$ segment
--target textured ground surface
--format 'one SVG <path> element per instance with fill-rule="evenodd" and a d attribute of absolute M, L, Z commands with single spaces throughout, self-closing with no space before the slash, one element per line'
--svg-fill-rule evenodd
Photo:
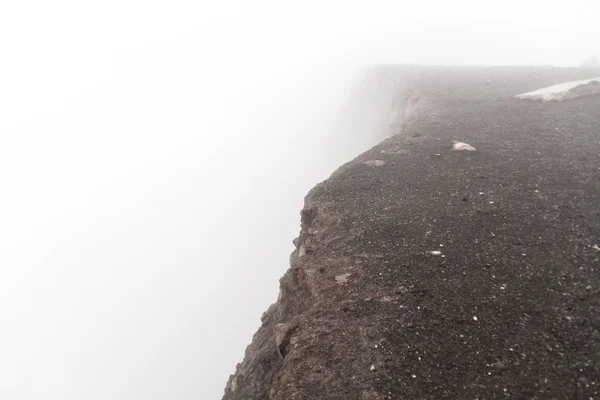
<path fill-rule="evenodd" d="M 427 104 L 422 114 L 397 126 L 399 133 L 347 164 L 308 193 L 296 250 L 291 257 L 291 268 L 281 280 L 281 298 L 263 316 L 263 324 L 226 387 L 225 400 L 303 400 L 314 399 L 359 400 L 408 399 L 600 399 L 600 96 L 546 103 L 517 100 L 513 96 L 556 83 L 600 76 L 600 70 L 570 69 L 481 69 L 384 67 L 377 70 L 391 82 L 411 82 L 411 97 Z M 474 152 L 451 150 L 454 139 L 476 147 Z"/>

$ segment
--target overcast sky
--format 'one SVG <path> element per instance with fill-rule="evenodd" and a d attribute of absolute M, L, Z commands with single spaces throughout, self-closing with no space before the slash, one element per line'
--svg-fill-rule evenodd
<path fill-rule="evenodd" d="M 451 64 L 537 64 L 576 65 L 591 54 L 600 53 L 600 7 L 597 0 L 561 2 L 561 7 L 549 1 L 356 1 L 199 1 L 105 0 L 101 2 L 6 0 L 0 6 L 0 371 L 0 398 L 15 400 L 97 400 L 220 399 L 227 380 L 260 322 L 260 315 L 277 296 L 279 277 L 286 271 L 293 240 L 299 229 L 299 213 L 305 193 L 342 163 L 376 142 L 371 137 L 337 151 L 329 139 L 361 65 L 379 62 Z"/>

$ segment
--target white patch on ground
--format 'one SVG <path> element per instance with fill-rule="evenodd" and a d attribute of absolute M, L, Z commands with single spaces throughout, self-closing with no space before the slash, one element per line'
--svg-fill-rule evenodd
<path fill-rule="evenodd" d="M 466 143 L 455 141 L 453 143 L 452 150 L 457 151 L 474 151 L 477 149 L 476 148 Z"/>
<path fill-rule="evenodd" d="M 600 77 L 597 78 L 568 82 L 550 86 L 535 91 L 522 94 L 516 96 L 517 99 L 528 100 L 538 100 L 543 102 L 554 101 L 560 101 L 572 99 L 579 97 L 592 95 L 596 94 L 600 94 Z"/>
<path fill-rule="evenodd" d="M 385 161 L 381 160 L 370 160 L 363 163 L 369 166 L 375 167 L 379 167 L 385 165 Z"/>
<path fill-rule="evenodd" d="M 346 273 L 344 274 L 343 274 L 335 276 L 336 283 L 339 285 L 343 285 L 347 283 L 348 281 L 348 279 L 351 275 L 351 273 Z"/>
<path fill-rule="evenodd" d="M 427 252 L 432 255 L 442 255 L 442 252 L 438 250 L 435 250 Z"/>

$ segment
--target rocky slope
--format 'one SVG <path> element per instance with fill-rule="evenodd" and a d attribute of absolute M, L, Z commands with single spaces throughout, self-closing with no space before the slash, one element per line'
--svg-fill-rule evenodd
<path fill-rule="evenodd" d="M 429 399 L 600 399 L 600 99 L 598 95 L 547 103 L 515 99 L 516 95 L 558 83 L 600 76 L 600 70 L 537 68 L 434 68 L 383 66 L 372 69 L 366 84 L 367 92 L 378 84 L 385 94 L 380 106 L 391 107 L 378 129 L 396 134 L 342 167 L 308 194 L 301 215 L 301 232 L 287 272 L 281 279 L 280 299 L 263 314 L 262 325 L 226 387 L 224 400 L 292 400 L 325 399 L 338 400 Z M 472 145 L 476 151 L 451 151 L 454 140 Z"/>

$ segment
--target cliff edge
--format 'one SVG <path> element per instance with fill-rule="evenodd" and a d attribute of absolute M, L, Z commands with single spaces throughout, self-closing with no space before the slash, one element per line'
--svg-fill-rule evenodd
<path fill-rule="evenodd" d="M 279 299 L 262 316 L 262 324 L 226 387 L 224 400 L 268 400 L 501 399 L 600 399 L 600 94 L 555 102 L 525 101 L 514 96 L 556 84 L 599 77 L 600 70 L 541 68 L 466 68 L 382 66 L 373 68 L 369 79 L 385 77 L 386 98 L 396 110 L 382 126 L 394 135 L 343 166 L 308 194 L 301 215 L 301 231 L 286 274 L 282 278 Z M 388 91 L 397 84 L 397 96 Z"/>

